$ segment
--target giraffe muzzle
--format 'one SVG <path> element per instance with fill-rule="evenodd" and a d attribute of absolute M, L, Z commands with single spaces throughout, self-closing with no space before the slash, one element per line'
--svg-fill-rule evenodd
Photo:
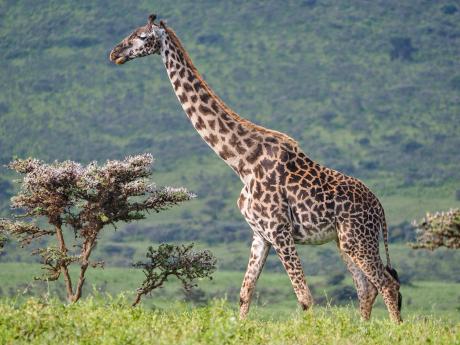
<path fill-rule="evenodd" d="M 122 55 L 120 56 L 117 51 L 116 49 L 115 49 L 110 52 L 109 57 L 110 61 L 115 63 L 115 64 L 119 65 L 123 64 L 129 60 L 128 57 Z"/>

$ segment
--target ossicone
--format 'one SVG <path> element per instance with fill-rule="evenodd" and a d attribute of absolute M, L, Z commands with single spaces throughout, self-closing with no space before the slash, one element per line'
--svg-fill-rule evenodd
<path fill-rule="evenodd" d="M 156 20 L 157 16 L 156 14 L 150 14 L 148 18 L 148 23 L 152 25 L 153 25 L 155 20 Z"/>

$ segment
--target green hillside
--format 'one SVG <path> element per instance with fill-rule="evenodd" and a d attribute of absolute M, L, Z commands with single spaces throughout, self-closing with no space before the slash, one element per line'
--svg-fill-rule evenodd
<path fill-rule="evenodd" d="M 144 335 L 143 318 L 161 319 L 164 336 L 150 332 L 148 337 L 165 343 L 188 342 L 179 334 L 169 337 L 171 327 L 191 323 L 191 329 L 209 332 L 208 338 L 230 343 L 250 338 L 247 331 L 265 343 L 268 338 L 279 344 L 302 332 L 314 343 L 319 335 L 331 343 L 393 342 L 420 343 L 427 341 L 458 342 L 458 324 L 446 320 L 460 320 L 459 267 L 460 251 L 442 250 L 431 252 L 410 250 L 405 243 L 415 236 L 409 221 L 428 212 L 460 206 L 460 3 L 456 0 L 425 1 L 375 0 L 222 1 L 212 0 L 186 1 L 169 0 L 147 1 L 0 0 L 0 216 L 10 215 L 9 200 L 15 189 L 14 175 L 3 166 L 16 157 L 35 157 L 47 161 L 71 159 L 85 163 L 95 160 L 118 159 L 130 154 L 150 152 L 156 157 L 154 180 L 159 185 L 185 186 L 197 194 L 197 199 L 142 221 L 106 231 L 95 250 L 94 259 L 105 259 L 108 269 L 89 272 L 84 295 L 100 292 L 132 294 L 142 273 L 128 267 L 143 256 L 148 246 L 164 242 L 197 242 L 197 248 L 210 248 L 219 260 L 214 281 L 200 281 L 193 295 L 185 297 L 177 282 L 155 294 L 144 309 L 126 311 L 132 326 L 108 330 L 127 343 L 136 343 L 137 338 L 124 338 L 126 329 L 141 330 L 132 334 Z M 195 305 L 226 296 L 235 308 L 249 249 L 250 231 L 235 205 L 242 183 L 200 138 L 184 114 L 174 94 L 159 57 L 155 56 L 116 66 L 108 61 L 109 50 L 136 27 L 145 24 L 149 13 L 154 12 L 176 31 L 203 76 L 228 105 L 242 116 L 258 124 L 284 132 L 299 141 L 307 155 L 325 165 L 362 179 L 382 200 L 390 225 L 391 259 L 400 274 L 404 299 L 404 316 L 411 320 L 396 331 L 380 320 L 365 325 L 358 323 L 356 311 L 322 308 L 327 305 L 346 305 L 356 296 L 351 279 L 333 243 L 323 246 L 299 248 L 307 278 L 318 305 L 315 320 L 310 316 L 291 315 L 297 304 L 288 278 L 276 256 L 271 252 L 257 290 L 251 322 L 234 324 L 234 311 L 224 305 L 198 309 L 174 305 L 171 301 L 186 300 Z M 36 256 L 11 241 L 0 254 L 0 322 L 0 338 L 12 343 L 22 329 L 8 325 L 24 325 L 26 339 L 40 344 L 42 337 L 67 338 L 88 343 L 99 335 L 80 332 L 80 315 L 90 315 L 84 321 L 101 320 L 99 313 L 114 310 L 101 324 L 125 325 L 121 303 L 105 304 L 90 299 L 68 309 L 64 318 L 57 317 L 62 309 L 54 301 L 46 308 L 34 300 L 19 304 L 31 296 L 61 296 L 63 283 L 30 282 L 40 271 Z M 43 317 L 36 335 L 33 330 L 35 310 Z M 381 300 L 377 301 L 376 316 L 388 318 Z M 344 327 L 335 334 L 328 333 L 335 323 L 338 319 Z M 262 318 L 284 319 L 280 325 Z M 215 331 L 213 322 L 223 325 L 220 333 Z M 49 329 L 56 326 L 62 332 L 54 335 Z M 149 311 L 153 304 L 164 311 Z"/>
<path fill-rule="evenodd" d="M 126 2 L 122 1 L 29 1 L 0 1 L 0 50 L 2 65 L 0 72 L 0 163 L 5 164 L 15 157 L 34 156 L 48 161 L 70 159 L 84 162 L 118 158 L 134 153 L 151 152 L 158 158 L 156 180 L 160 184 L 183 185 L 198 193 L 198 200 L 154 219 L 173 234 L 190 226 L 188 238 L 206 240 L 210 233 L 230 233 L 230 239 L 248 240 L 250 235 L 234 203 L 241 187 L 239 180 L 202 141 L 182 112 L 158 57 L 144 58 L 120 67 L 108 63 L 109 50 L 135 27 L 144 24 L 149 13 L 154 11 L 175 29 L 204 77 L 223 99 L 241 115 L 259 124 L 285 132 L 297 139 L 311 158 L 364 180 L 382 198 L 391 225 L 409 221 L 425 212 L 460 205 L 460 138 L 458 134 L 460 123 L 460 5 L 454 1 L 330 1 L 314 0 L 292 1 L 155 1 Z M 0 202 L 3 212 L 7 214 L 7 201 L 13 190 L 10 173 L 2 167 L 0 178 Z"/>

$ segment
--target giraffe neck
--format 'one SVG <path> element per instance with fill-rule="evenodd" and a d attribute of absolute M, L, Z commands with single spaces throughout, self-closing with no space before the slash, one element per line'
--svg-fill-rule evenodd
<path fill-rule="evenodd" d="M 162 44 L 161 55 L 174 90 L 185 112 L 199 134 L 204 140 L 240 177 L 244 182 L 252 172 L 251 167 L 262 154 L 262 143 L 266 137 L 287 137 L 280 133 L 257 126 L 239 116 L 226 106 L 224 102 L 214 93 L 202 78 L 192 62 L 188 54 L 175 34 L 171 29 L 165 27 Z"/>

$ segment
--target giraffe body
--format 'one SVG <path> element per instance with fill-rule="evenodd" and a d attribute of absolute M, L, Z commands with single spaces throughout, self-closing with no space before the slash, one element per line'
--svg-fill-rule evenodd
<path fill-rule="evenodd" d="M 381 293 L 391 316 L 397 322 L 401 322 L 399 284 L 396 272 L 390 267 L 387 244 L 387 231 L 383 208 L 375 195 L 359 180 L 323 166 L 313 161 L 304 154 L 296 142 L 285 134 L 258 126 L 242 118 L 227 107 L 202 79 L 175 33 L 163 23 L 156 24 L 152 15 L 147 25 L 136 30 L 112 50 L 109 59 L 120 64 L 138 57 L 154 54 L 161 55 L 174 90 L 187 116 L 204 141 L 237 173 L 244 185 L 237 203 L 242 214 L 253 231 L 253 240 L 249 262 L 240 293 L 240 315 L 243 319 L 248 311 L 252 295 L 270 249 L 274 248 L 289 276 L 300 305 L 306 310 L 312 305 L 313 300 L 305 279 L 301 263 L 294 244 L 321 244 L 335 240 L 357 288 L 362 318 L 368 319 L 377 293 Z M 379 255 L 379 233 L 383 233 L 387 262 L 386 268 Z"/>

